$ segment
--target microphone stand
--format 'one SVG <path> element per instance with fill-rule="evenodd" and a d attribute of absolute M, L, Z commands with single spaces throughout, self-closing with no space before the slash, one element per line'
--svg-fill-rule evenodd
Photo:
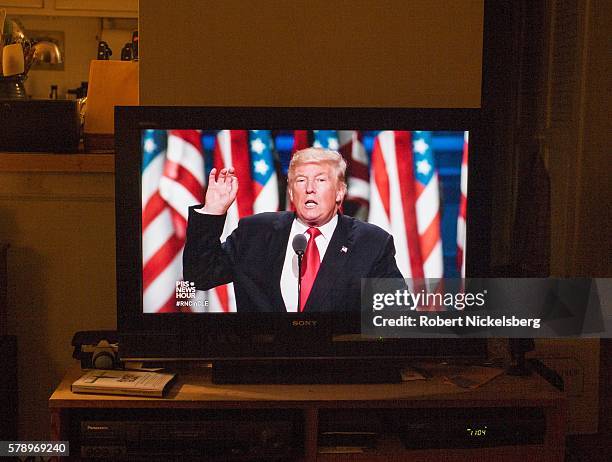
<path fill-rule="evenodd" d="M 301 283 L 302 261 L 304 253 L 303 251 L 299 252 L 296 252 L 296 253 L 298 257 L 298 287 L 297 310 L 298 314 L 300 312 L 301 292 Z"/>

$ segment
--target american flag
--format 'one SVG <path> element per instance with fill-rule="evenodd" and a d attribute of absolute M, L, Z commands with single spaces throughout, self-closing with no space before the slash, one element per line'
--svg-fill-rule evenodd
<path fill-rule="evenodd" d="M 300 150 L 310 147 L 309 134 L 308 130 L 294 130 L 293 137 L 292 154 Z"/>
<path fill-rule="evenodd" d="M 247 130 L 222 130 L 217 133 L 213 156 L 213 165 L 218 171 L 223 168 L 234 167 L 239 186 L 237 198 L 228 210 L 224 228 L 221 238 L 222 243 L 229 236 L 238 225 L 239 219 L 254 214 L 254 188 L 251 173 L 251 164 L 249 152 L 249 135 Z M 232 283 L 208 290 L 208 312 L 236 312 L 235 296 Z"/>
<path fill-rule="evenodd" d="M 364 220 L 367 219 L 369 201 L 370 199 L 370 185 L 369 162 L 363 142 L 362 132 L 353 130 L 339 130 L 338 135 L 340 146 L 339 151 L 347 162 L 347 194 L 344 203 L 345 210 L 355 216 Z"/>
<path fill-rule="evenodd" d="M 460 189 L 461 193 L 458 218 L 457 221 L 457 265 L 460 270 L 461 277 L 465 277 L 465 259 L 466 237 L 466 220 L 467 204 L 468 170 L 468 156 L 469 134 L 466 130 L 464 134 L 463 153 L 462 157 L 461 172 Z"/>
<path fill-rule="evenodd" d="M 293 143 L 291 151 L 291 158 L 294 153 L 300 150 L 305 149 L 311 146 L 309 139 L 309 130 L 293 130 Z M 292 203 L 290 199 L 288 189 L 285 195 L 285 210 L 290 211 L 295 211 Z"/>
<path fill-rule="evenodd" d="M 333 130 L 313 130 L 314 139 L 313 142 L 313 147 L 320 148 L 329 149 L 334 151 L 338 151 L 339 147 L 339 143 L 337 131 Z"/>
<path fill-rule="evenodd" d="M 249 144 L 251 163 L 251 173 L 253 181 L 254 200 L 253 209 L 254 213 L 273 211 L 279 211 L 278 181 L 273 154 L 273 144 L 271 130 L 251 130 L 249 133 Z"/>
<path fill-rule="evenodd" d="M 371 168 L 370 188 L 371 194 L 368 221 L 377 225 L 393 235 L 396 249 L 396 260 L 400 271 L 405 278 L 423 278 L 423 263 L 420 245 L 420 239 L 417 229 L 415 176 L 413 170 L 413 155 L 411 133 L 406 131 L 382 131 L 376 136 L 372 153 Z"/>
<path fill-rule="evenodd" d="M 414 131 L 413 136 L 414 170 L 416 194 L 416 214 L 421 253 L 423 262 L 423 274 L 426 279 L 438 279 L 443 277 L 444 267 L 440 226 L 440 203 L 438 175 L 435 165 L 432 147 L 431 133 L 426 131 Z"/>
<path fill-rule="evenodd" d="M 168 132 L 160 130 L 145 130 L 142 139 L 143 165 L 142 170 L 142 241 L 143 263 L 143 311 L 147 313 L 178 311 L 175 295 L 176 282 L 182 280 L 182 252 L 184 247 L 188 207 L 202 202 L 204 197 L 204 160 L 199 130 L 172 130 Z"/>

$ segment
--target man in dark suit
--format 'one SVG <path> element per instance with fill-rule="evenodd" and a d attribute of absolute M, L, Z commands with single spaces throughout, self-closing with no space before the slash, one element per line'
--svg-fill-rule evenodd
<path fill-rule="evenodd" d="M 288 192 L 296 212 L 280 212 L 262 213 L 241 219 L 237 227 L 224 243 L 220 242 L 227 211 L 237 196 L 238 184 L 233 168 L 211 171 L 204 205 L 190 207 L 183 263 L 184 279 L 195 283 L 197 289 L 205 290 L 233 281 L 238 312 L 307 312 L 360 311 L 361 278 L 403 278 L 395 263 L 393 237 L 378 227 L 341 214 L 339 209 L 346 193 L 345 175 L 346 163 L 338 152 L 322 149 L 310 148 L 294 153 L 288 171 Z M 308 240 L 303 259 L 300 297 L 298 300 L 298 258 L 291 244 L 296 234 L 303 234 Z"/>

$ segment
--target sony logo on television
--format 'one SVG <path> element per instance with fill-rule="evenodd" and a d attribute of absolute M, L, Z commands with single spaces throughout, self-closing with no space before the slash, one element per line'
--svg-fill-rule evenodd
<path fill-rule="evenodd" d="M 293 320 L 291 324 L 295 327 L 314 327 L 318 324 L 316 320 Z"/>

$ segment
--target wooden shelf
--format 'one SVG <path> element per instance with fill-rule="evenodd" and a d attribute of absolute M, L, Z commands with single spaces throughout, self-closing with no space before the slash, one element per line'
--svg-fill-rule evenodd
<path fill-rule="evenodd" d="M 502 375 L 474 390 L 460 389 L 435 376 L 432 380 L 390 384 L 364 385 L 220 385 L 211 383 L 210 369 L 201 367 L 179 375 L 166 397 L 162 399 L 111 395 L 75 394 L 70 391 L 70 384 L 83 373 L 76 364 L 68 372 L 49 400 L 52 418 L 52 437 L 57 440 L 70 440 L 77 452 L 79 436 L 70 432 L 79 428 L 78 419 L 93 421 L 113 415 L 116 420 L 137 420 L 154 412 L 172 415 L 179 411 L 188 416 L 239 410 L 243 413 L 272 412 L 295 412 L 302 416 L 303 421 L 302 460 L 307 461 L 422 461 L 442 460 L 461 461 L 481 460 L 512 461 L 517 459 L 539 461 L 562 461 L 564 456 L 566 403 L 564 395 L 538 376 L 524 377 L 511 377 Z M 478 447 L 474 448 L 417 450 L 406 449 L 398 436 L 396 428 L 388 428 L 389 434 L 379 435 L 376 448 L 359 453 L 318 453 L 319 419 L 323 416 L 326 425 L 337 416 L 349 414 L 366 415 L 372 411 L 379 415 L 411 415 L 436 408 L 441 409 L 467 409 L 514 408 L 520 415 L 521 409 L 541 408 L 547 422 L 543 442 L 518 446 Z"/>
<path fill-rule="evenodd" d="M 0 153 L 0 172 L 20 173 L 25 172 L 66 173 L 114 173 L 114 154 L 62 154 L 21 152 L 17 153 L 13 152 L 9 153 Z"/>
<path fill-rule="evenodd" d="M 121 18 L 138 18 L 138 0 L 20 0 L 4 1 L 0 0 L 0 6 L 6 7 L 8 15 L 20 15 L 53 16 L 105 17 L 106 18 L 116 17 Z"/>
<path fill-rule="evenodd" d="M 444 407 L 527 406 L 541 405 L 544 400 L 550 405 L 565 401 L 563 395 L 537 375 L 529 378 L 503 375 L 475 390 L 460 389 L 438 377 L 431 380 L 399 383 L 380 384 L 280 385 L 221 385 L 211 383 L 211 368 L 201 368 L 192 372 L 180 374 L 163 400 L 130 396 L 79 394 L 70 392 L 70 385 L 84 372 L 76 366 L 70 369 L 51 397 L 49 404 L 51 408 L 74 407 L 149 407 L 168 407 L 185 406 L 193 408 L 235 406 L 273 407 L 278 406 L 291 407 L 303 402 L 302 408 L 314 403 L 321 408 L 354 408 L 356 402 L 361 402 L 358 407 L 423 407 L 422 401 L 426 401 L 428 407 Z"/>

